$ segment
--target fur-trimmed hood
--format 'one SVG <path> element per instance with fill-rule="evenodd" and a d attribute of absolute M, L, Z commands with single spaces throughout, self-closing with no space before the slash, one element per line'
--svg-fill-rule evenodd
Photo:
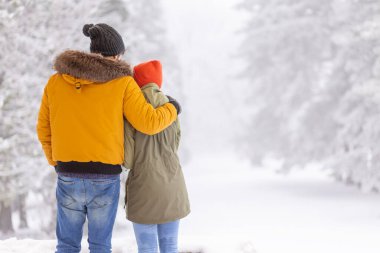
<path fill-rule="evenodd" d="M 68 50 L 58 55 L 56 59 L 54 64 L 54 68 L 58 73 L 62 74 L 66 74 L 78 79 L 89 80 L 87 81 L 98 83 L 103 83 L 124 76 L 132 76 L 131 68 L 129 64 L 123 61 L 113 61 L 105 58 L 97 54 L 81 52 L 80 51 Z"/>

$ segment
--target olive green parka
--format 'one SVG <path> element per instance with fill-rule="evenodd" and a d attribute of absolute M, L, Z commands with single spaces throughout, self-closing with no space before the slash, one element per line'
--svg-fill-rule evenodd
<path fill-rule="evenodd" d="M 126 194 L 125 199 L 127 219 L 133 222 L 144 224 L 160 224 L 176 220 L 187 216 L 190 212 L 190 207 L 187 190 L 183 174 L 177 153 L 180 140 L 180 128 L 178 119 L 164 131 L 151 136 L 142 133 L 133 129 L 129 123 L 125 121 L 125 159 L 124 166 L 130 170 L 126 184 Z M 141 88 L 146 98 L 155 108 L 168 102 L 168 99 L 155 83 L 150 83 Z"/>

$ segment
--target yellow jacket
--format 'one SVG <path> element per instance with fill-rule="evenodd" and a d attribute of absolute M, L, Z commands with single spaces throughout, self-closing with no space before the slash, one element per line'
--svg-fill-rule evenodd
<path fill-rule="evenodd" d="M 109 60 L 95 54 L 91 54 L 74 51 L 66 51 L 57 57 L 54 67 L 59 72 L 51 76 L 45 88 L 38 117 L 37 130 L 38 136 L 49 164 L 56 165 L 57 161 L 67 162 L 71 161 L 84 162 L 100 162 L 108 164 L 122 164 L 124 159 L 124 128 L 123 115 L 135 129 L 149 135 L 155 134 L 165 129 L 177 119 L 177 113 L 175 107 L 169 102 L 155 110 L 146 100 L 142 92 L 132 77 L 129 65 L 125 62 Z"/>

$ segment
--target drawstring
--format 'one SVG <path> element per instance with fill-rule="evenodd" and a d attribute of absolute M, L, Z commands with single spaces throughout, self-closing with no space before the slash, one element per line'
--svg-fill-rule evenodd
<path fill-rule="evenodd" d="M 75 85 L 75 86 L 77 93 L 81 93 L 81 83 L 80 82 L 76 82 Z"/>

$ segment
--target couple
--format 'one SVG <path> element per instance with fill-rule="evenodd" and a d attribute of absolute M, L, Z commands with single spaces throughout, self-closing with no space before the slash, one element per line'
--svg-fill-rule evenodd
<path fill-rule="evenodd" d="M 160 91 L 162 80 L 161 64 L 156 60 L 137 65 L 132 73 L 130 66 L 120 59 L 125 50 L 122 38 L 116 30 L 105 24 L 83 26 L 83 34 L 91 39 L 90 53 L 74 51 L 65 51 L 57 57 L 54 66 L 57 73 L 51 76 L 44 90 L 38 118 L 37 130 L 38 136 L 49 164 L 55 167 L 58 176 L 56 193 L 57 203 L 57 216 L 56 233 L 58 242 L 56 253 L 69 253 L 80 252 L 84 221 L 88 219 L 88 240 L 90 253 L 102 253 L 111 252 L 111 238 L 119 201 L 121 164 L 131 169 L 125 186 L 126 190 L 125 202 L 127 219 L 132 221 L 139 252 L 160 252 L 171 253 L 178 252 L 177 244 L 179 220 L 189 214 L 190 210 L 186 187 L 177 154 L 180 132 L 177 115 L 181 111 L 178 102 Z"/>

